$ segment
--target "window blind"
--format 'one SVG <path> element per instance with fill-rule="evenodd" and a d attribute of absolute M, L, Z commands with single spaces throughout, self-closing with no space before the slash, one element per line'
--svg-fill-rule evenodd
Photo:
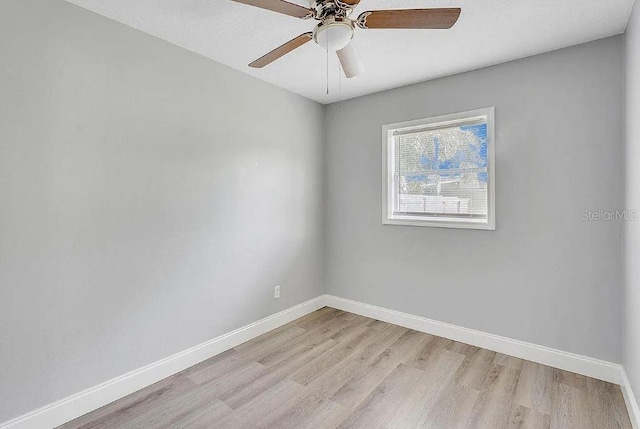
<path fill-rule="evenodd" d="M 398 130 L 394 132 L 394 175 L 393 179 L 394 195 L 394 214 L 419 215 L 433 217 L 439 216 L 461 218 L 486 219 L 488 214 L 488 190 L 487 123 L 486 118 L 473 118 L 462 123 L 440 125 L 432 127 L 408 130 Z"/>

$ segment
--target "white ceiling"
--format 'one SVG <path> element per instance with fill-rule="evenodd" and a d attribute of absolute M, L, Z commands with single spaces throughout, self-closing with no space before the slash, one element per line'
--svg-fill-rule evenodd
<path fill-rule="evenodd" d="M 329 60 L 329 95 L 326 94 L 327 82 L 326 53 L 312 41 L 263 69 L 250 69 L 247 64 L 288 40 L 312 29 L 316 21 L 298 19 L 225 0 L 67 0 L 75 4 L 200 54 L 281 87 L 322 103 L 328 103 L 499 63 L 622 33 L 625 29 L 634 0 L 363 0 L 353 15 L 369 10 L 397 8 L 462 7 L 462 14 L 456 25 L 450 30 L 358 30 L 355 37 L 366 68 L 366 74 L 348 80 L 338 73 L 338 61 L 333 54 Z M 306 7 L 306 0 L 291 0 Z"/>

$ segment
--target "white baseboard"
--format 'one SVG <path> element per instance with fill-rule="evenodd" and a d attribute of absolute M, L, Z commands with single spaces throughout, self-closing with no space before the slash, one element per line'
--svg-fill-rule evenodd
<path fill-rule="evenodd" d="M 384 308 L 330 295 L 325 295 L 324 302 L 326 306 L 372 318 L 438 336 L 446 338 L 509 355 L 620 385 L 632 425 L 634 429 L 640 429 L 640 409 L 625 370 L 621 365 L 576 354 L 466 328 Z"/>
<path fill-rule="evenodd" d="M 640 429 L 640 408 L 632 389 L 630 381 L 627 376 L 626 371 L 622 369 L 621 377 L 622 377 L 621 387 L 622 391 L 633 428 L 634 429 Z"/>
<path fill-rule="evenodd" d="M 240 344 L 325 306 L 331 307 L 387 322 L 539 363 L 621 385 L 622 390 L 634 429 L 640 429 L 640 412 L 625 371 L 621 365 L 462 327 L 330 295 L 323 295 L 316 298 L 171 356 L 29 413 L 0 425 L 0 429 L 50 429 L 74 419 L 183 370 Z"/>
<path fill-rule="evenodd" d="M 50 429 L 72 420 L 190 367 L 207 359 L 325 306 L 325 296 L 321 296 L 268 317 L 151 364 L 108 381 L 9 421 L 0 425 L 0 429 Z"/>
<path fill-rule="evenodd" d="M 433 320 L 417 316 L 330 295 L 326 295 L 324 299 L 325 305 L 331 307 L 431 334 L 535 362 L 620 385 L 632 425 L 634 429 L 640 429 L 640 409 L 625 370 L 622 365 L 517 340 Z"/>
<path fill-rule="evenodd" d="M 554 349 L 458 326 L 359 302 L 327 295 L 324 302 L 327 306 L 373 318 L 423 332 L 491 350 L 512 356 L 617 384 L 621 384 L 622 378 L 622 366 L 617 364 Z"/>

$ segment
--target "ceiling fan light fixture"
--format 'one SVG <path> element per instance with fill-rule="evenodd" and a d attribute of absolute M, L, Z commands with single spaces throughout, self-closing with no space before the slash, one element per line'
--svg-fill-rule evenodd
<path fill-rule="evenodd" d="M 324 50 L 337 51 L 345 47 L 352 39 L 354 32 L 353 24 L 348 20 L 343 20 L 334 19 L 321 22 L 315 29 L 313 33 L 313 40 Z"/>
<path fill-rule="evenodd" d="M 344 73 L 347 78 L 352 78 L 361 74 L 364 73 L 364 68 L 355 40 L 349 43 L 342 49 L 337 51 L 337 55 Z"/>

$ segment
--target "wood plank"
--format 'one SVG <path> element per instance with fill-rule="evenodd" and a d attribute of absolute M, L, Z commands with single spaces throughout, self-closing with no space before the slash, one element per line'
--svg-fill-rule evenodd
<path fill-rule="evenodd" d="M 419 427 L 427 429 L 438 429 L 442 428 L 453 429 L 466 429 L 479 395 L 479 391 L 460 385 L 453 384 L 440 393 L 440 398 L 431 408 L 426 418 Z"/>
<path fill-rule="evenodd" d="M 407 393 L 402 405 L 391 413 L 388 421 L 384 424 L 388 428 L 395 428 L 399 429 L 428 426 L 440 421 L 441 417 L 437 415 L 430 415 L 431 410 L 435 407 L 445 407 L 449 405 L 441 402 L 441 398 L 448 389 L 459 387 L 453 383 L 454 375 L 466 356 L 444 349 L 439 349 L 430 360 L 430 364 L 426 367 L 411 394 Z"/>
<path fill-rule="evenodd" d="M 292 374 L 290 378 L 304 385 L 310 385 L 315 392 L 323 397 L 329 397 L 356 376 L 381 352 L 405 333 L 407 329 L 392 325 L 388 325 L 384 330 L 369 328 L 360 336 L 347 344 L 343 350 L 337 349 L 337 353 L 320 357 L 309 366 Z"/>
<path fill-rule="evenodd" d="M 348 323 L 342 322 L 339 329 L 330 328 L 330 332 L 323 331 L 329 335 L 320 335 L 313 329 L 308 330 L 306 334 L 295 338 L 283 344 L 277 349 L 271 351 L 267 354 L 256 359 L 256 361 L 266 366 L 273 366 L 304 351 L 315 343 L 324 338 L 331 340 L 338 344 L 338 340 L 334 338 L 340 339 L 343 343 L 350 344 L 357 337 L 366 330 L 365 321 L 357 321 Z"/>
<path fill-rule="evenodd" d="M 475 405 L 469 423 L 469 428 L 502 428 L 507 426 L 514 401 L 514 397 L 520 376 L 520 371 L 505 367 L 495 364 L 486 377 Z"/>
<path fill-rule="evenodd" d="M 524 360 L 514 357 L 510 356 L 500 353 L 496 353 L 494 360 L 494 364 L 505 366 L 513 369 L 520 370 L 522 367 Z"/>
<path fill-rule="evenodd" d="M 453 341 L 453 343 L 449 348 L 450 351 L 468 356 L 472 354 L 477 352 L 480 348 L 478 347 L 463 343 L 455 341 Z"/>
<path fill-rule="evenodd" d="M 302 368 L 309 363 L 309 361 L 333 348 L 337 344 L 334 340 L 323 338 L 314 343 L 297 354 L 292 356 L 290 360 L 284 361 L 277 365 L 265 369 L 264 371 L 253 378 L 245 380 L 241 383 L 234 383 L 234 386 L 229 386 L 220 394 L 219 399 L 234 409 L 244 404 L 259 395 L 270 387 L 282 381 L 290 374 L 298 368 Z"/>
<path fill-rule="evenodd" d="M 320 412 L 312 416 L 306 421 L 301 421 L 300 426 L 288 426 L 288 428 L 319 428 L 334 429 L 346 418 L 350 411 L 344 407 L 332 401 L 326 401 L 327 406 L 323 407 Z M 285 425 L 280 427 L 284 429 Z"/>
<path fill-rule="evenodd" d="M 240 391 L 254 382 L 254 380 L 258 379 L 268 372 L 268 368 L 254 361 L 251 361 L 243 366 L 211 381 L 199 385 L 202 391 L 209 396 L 219 399 L 234 392 Z"/>
<path fill-rule="evenodd" d="M 431 364 L 432 359 L 436 358 L 440 349 L 449 349 L 453 346 L 454 342 L 451 340 L 426 334 L 425 333 L 424 342 L 421 348 L 411 355 L 408 355 L 403 361 L 404 364 L 411 366 L 417 369 L 423 370 Z"/>
<path fill-rule="evenodd" d="M 359 348 L 367 345 L 375 341 L 379 338 L 379 332 L 363 325 L 361 328 L 355 331 L 355 336 L 349 341 L 345 341 L 330 354 L 323 355 L 319 356 L 308 364 L 292 373 L 288 378 L 303 385 L 308 385 L 331 368 L 358 352 Z"/>
<path fill-rule="evenodd" d="M 423 348 L 426 343 L 430 341 L 432 337 L 426 334 L 413 330 L 409 330 L 401 336 L 373 359 L 370 364 L 371 367 L 389 371 L 393 370 L 399 364 L 409 355 L 413 355 Z"/>
<path fill-rule="evenodd" d="M 361 316 L 357 316 L 354 320 L 351 320 L 348 324 L 344 324 L 340 329 L 333 331 L 329 338 L 339 341 L 349 342 L 352 338 L 353 333 L 354 331 L 363 329 L 363 327 L 368 325 L 373 319 Z"/>
<path fill-rule="evenodd" d="M 528 361 L 524 361 L 521 369 L 521 373 L 515 397 L 515 402 L 526 407 L 544 414 L 550 414 L 554 390 L 554 386 L 555 372 L 553 368 Z"/>
<path fill-rule="evenodd" d="M 404 395 L 412 390 L 416 385 L 416 381 L 422 375 L 422 371 L 412 367 L 401 364 L 399 364 L 397 368 L 385 379 L 374 390 L 338 427 L 354 429 L 358 428 L 371 429 L 380 427 L 387 421 L 390 413 L 403 402 Z"/>
<path fill-rule="evenodd" d="M 554 381 L 560 383 L 567 384 L 574 387 L 582 389 L 586 389 L 586 381 L 588 377 L 559 369 L 554 368 L 553 371 L 554 377 Z"/>
<path fill-rule="evenodd" d="M 152 408 L 136 417 L 125 422 L 121 422 L 114 426 L 120 429 L 140 429 L 170 427 L 171 429 L 186 425 L 189 425 L 191 418 L 199 415 L 201 420 L 204 418 L 201 413 L 205 408 L 210 414 L 206 419 L 219 419 L 232 411 L 229 407 L 195 386 L 194 389 L 163 404 Z M 213 403 L 214 407 L 210 407 Z"/>
<path fill-rule="evenodd" d="M 512 410 L 508 423 L 508 429 L 550 429 L 551 419 L 549 415 L 540 413 L 520 405 L 515 405 Z"/>
<path fill-rule="evenodd" d="M 246 403 L 223 419 L 217 422 L 214 427 L 218 429 L 260 428 L 268 425 L 279 418 L 290 410 L 297 403 L 300 396 L 306 394 L 306 389 L 298 384 L 286 379 L 275 384 Z"/>
<path fill-rule="evenodd" d="M 325 307 L 319 312 L 323 313 L 317 317 L 312 319 L 300 320 L 296 324 L 296 326 L 306 330 L 314 328 L 318 328 L 326 323 L 330 323 L 338 318 L 345 317 L 349 314 L 348 313 L 340 310 L 331 308 L 329 307 Z"/>
<path fill-rule="evenodd" d="M 454 381 L 458 384 L 474 389 L 480 390 L 488 373 L 494 366 L 493 360 L 494 361 L 496 353 L 485 349 L 479 349 L 466 357 L 455 375 Z"/>
<path fill-rule="evenodd" d="M 357 353 L 335 366 L 308 386 L 319 396 L 329 398 L 348 408 L 354 407 L 364 399 L 394 368 L 383 368 L 370 366 L 376 361 L 377 356 L 406 332 L 405 328 L 389 325 L 386 329 L 381 331 L 374 337 L 374 341 L 360 347 Z"/>
<path fill-rule="evenodd" d="M 213 427 L 222 419 L 233 411 L 230 407 L 218 400 L 212 400 L 204 406 L 195 410 L 176 417 L 168 423 L 160 425 L 158 429 L 207 429 Z"/>
<path fill-rule="evenodd" d="M 314 395 L 307 392 L 295 406 L 291 408 L 277 419 L 261 427 L 274 429 L 279 428 L 323 428 L 335 427 L 349 414 L 350 410 L 332 401 Z"/>
<path fill-rule="evenodd" d="M 550 429 L 581 429 L 590 428 L 597 429 L 590 425 L 589 412 L 586 407 L 587 403 L 586 395 L 586 391 L 563 383 L 554 383 L 553 389 L 554 389 L 553 399 L 551 403 L 551 420 Z"/>
<path fill-rule="evenodd" d="M 631 424 L 622 393 L 620 387 L 604 381 L 586 378 L 587 403 L 587 407 L 590 412 L 590 422 L 593 427 L 600 427 L 604 429 L 632 429 Z"/>

